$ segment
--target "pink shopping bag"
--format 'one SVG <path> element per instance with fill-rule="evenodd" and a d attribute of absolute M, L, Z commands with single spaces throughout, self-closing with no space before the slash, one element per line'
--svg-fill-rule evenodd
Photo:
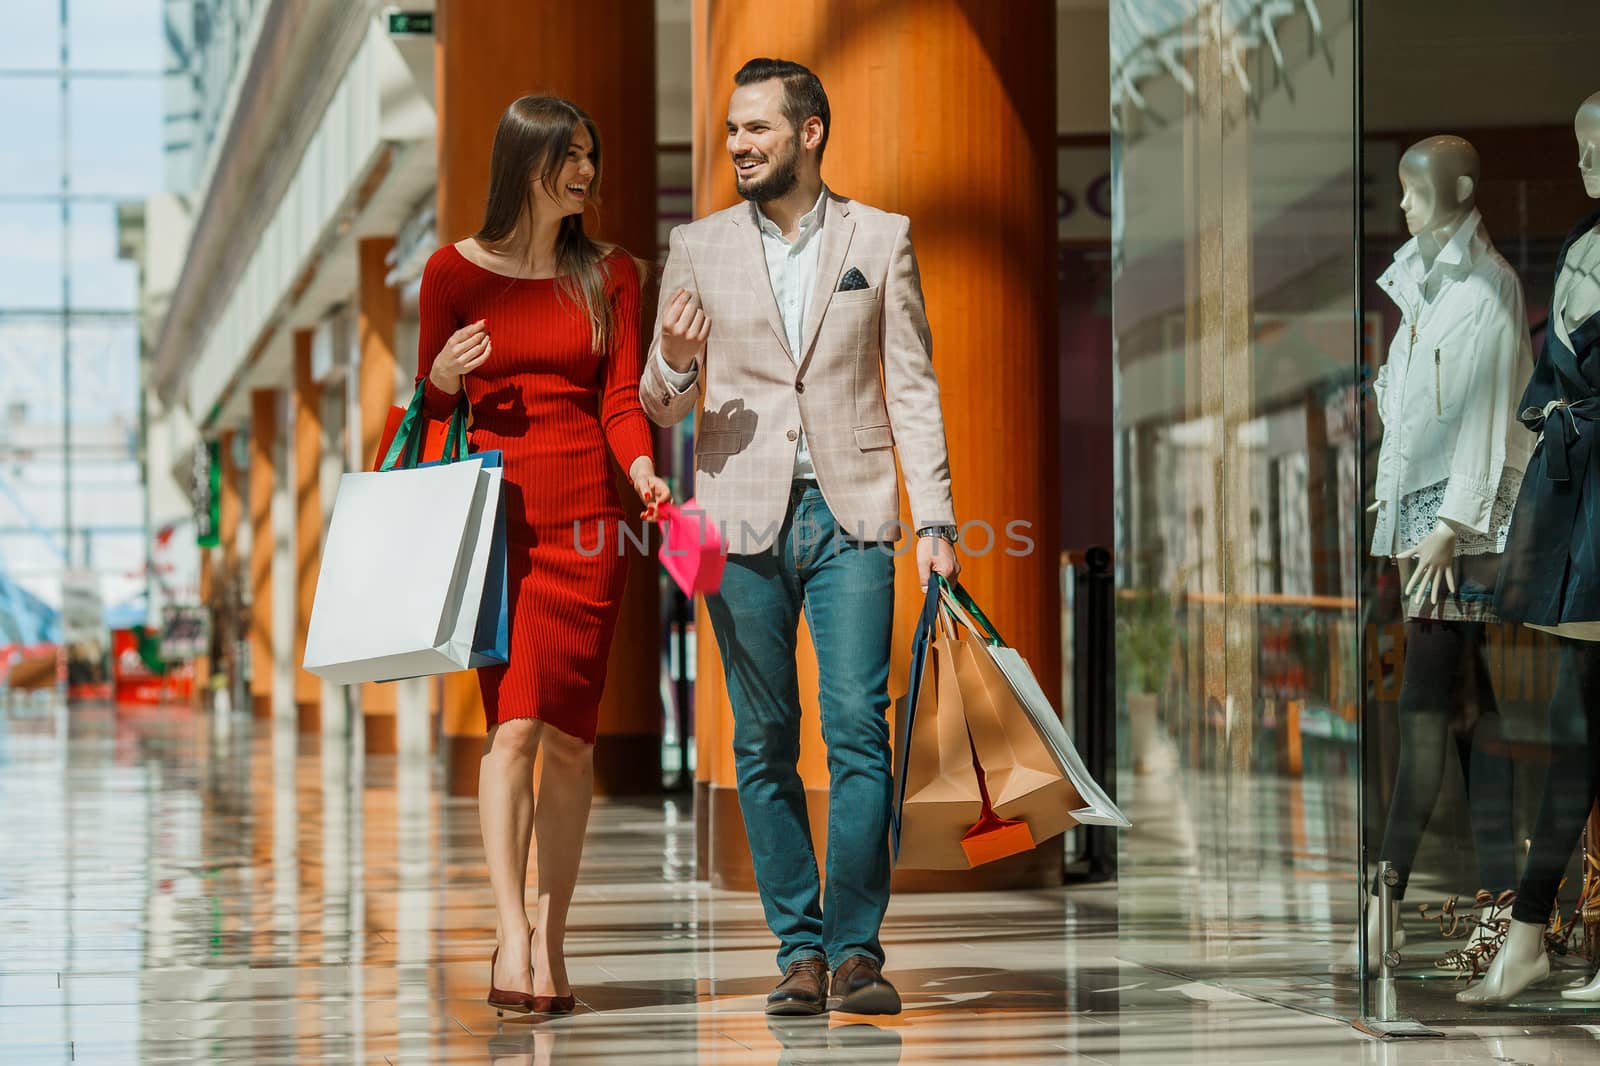
<path fill-rule="evenodd" d="M 714 594 L 719 590 L 726 559 L 718 532 L 705 513 L 697 508 L 693 500 L 688 500 L 681 507 L 669 503 L 659 506 L 658 516 L 663 532 L 663 542 L 660 555 L 662 565 L 686 595 L 691 597 L 697 593 Z"/>

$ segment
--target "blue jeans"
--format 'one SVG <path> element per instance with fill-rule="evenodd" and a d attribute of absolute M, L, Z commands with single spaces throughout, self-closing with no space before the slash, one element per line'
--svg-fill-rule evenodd
<path fill-rule="evenodd" d="M 721 655 L 734 717 L 734 749 L 740 802 L 767 924 L 780 941 L 779 971 L 801 956 L 822 956 L 832 968 L 858 954 L 884 963 L 878 933 L 889 899 L 891 865 L 887 840 L 892 790 L 891 744 L 886 714 L 892 628 L 894 560 L 888 545 L 861 545 L 845 540 L 815 483 L 797 481 L 775 549 L 757 555 L 729 555 L 719 593 L 706 600 Z M 823 903 L 802 781 L 798 773 L 800 709 L 796 665 L 797 629 L 803 607 L 818 656 L 822 731 L 830 770 L 826 908 Z"/>

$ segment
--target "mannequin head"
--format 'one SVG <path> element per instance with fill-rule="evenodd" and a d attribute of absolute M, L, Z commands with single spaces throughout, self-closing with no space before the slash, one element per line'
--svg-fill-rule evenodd
<path fill-rule="evenodd" d="M 1586 99 L 1578 110 L 1575 122 L 1575 128 L 1580 154 L 1579 166 L 1588 196 L 1600 199 L 1600 92 Z"/>
<path fill-rule="evenodd" d="M 1401 205 L 1409 232 L 1415 236 L 1433 236 L 1442 244 L 1475 206 L 1475 193 L 1480 174 L 1479 156 L 1471 144 L 1459 137 L 1442 135 L 1420 141 L 1407 150 L 1400 163 L 1399 174 L 1403 192 Z"/>

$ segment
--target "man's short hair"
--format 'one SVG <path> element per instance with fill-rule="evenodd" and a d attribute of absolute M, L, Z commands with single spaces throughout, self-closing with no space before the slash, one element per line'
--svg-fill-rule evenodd
<path fill-rule="evenodd" d="M 749 61 L 737 72 L 734 79 L 737 86 L 742 87 L 775 79 L 781 81 L 785 90 L 784 115 L 798 134 L 807 118 L 815 116 L 820 119 L 823 129 L 822 139 L 817 150 L 819 160 L 827 146 L 831 119 L 828 98 L 818 77 L 807 67 L 791 61 L 768 58 L 757 58 Z"/>

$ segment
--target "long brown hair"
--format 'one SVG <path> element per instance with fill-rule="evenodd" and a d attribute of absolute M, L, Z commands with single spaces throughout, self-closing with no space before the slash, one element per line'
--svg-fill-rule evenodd
<path fill-rule="evenodd" d="M 595 171 L 589 197 L 598 206 L 602 164 L 600 132 L 591 117 L 571 102 L 554 96 L 527 96 L 515 100 L 501 117 L 493 143 L 490 186 L 482 228 L 473 236 L 484 245 L 502 244 L 515 234 L 519 220 L 525 211 L 531 220 L 534 210 L 532 179 L 536 174 L 545 189 L 558 196 L 556 184 L 579 123 L 586 127 L 594 145 L 592 161 Z M 590 323 L 594 351 L 607 351 L 615 326 L 600 264 L 607 253 L 584 230 L 584 213 L 564 217 L 556 237 L 556 270 L 561 294 L 584 308 Z M 531 267 L 532 247 L 527 250 Z"/>

